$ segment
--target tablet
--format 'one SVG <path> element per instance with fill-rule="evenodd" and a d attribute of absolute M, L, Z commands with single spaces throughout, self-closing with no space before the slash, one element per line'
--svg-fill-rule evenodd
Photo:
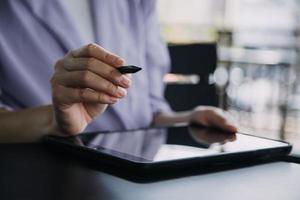
<path fill-rule="evenodd" d="M 241 133 L 231 133 L 209 128 L 198 126 L 184 126 L 180 127 L 156 128 L 110 132 L 104 132 L 84 133 L 77 136 L 68 137 L 48 136 L 43 139 L 48 145 L 64 152 L 68 152 L 73 154 L 100 164 L 105 164 L 119 168 L 124 168 L 136 170 L 159 170 L 177 168 L 175 169 L 185 168 L 193 166 L 215 166 L 253 160 L 258 160 L 275 159 L 288 154 L 291 150 L 291 145 L 285 142 L 255 136 Z"/>

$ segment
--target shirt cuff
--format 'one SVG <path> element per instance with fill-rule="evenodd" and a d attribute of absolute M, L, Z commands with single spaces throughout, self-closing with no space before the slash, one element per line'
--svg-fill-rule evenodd
<path fill-rule="evenodd" d="M 0 109 L 4 109 L 10 111 L 14 110 L 12 107 L 4 103 L 0 100 Z"/>
<path fill-rule="evenodd" d="M 173 112 L 168 102 L 164 99 L 154 99 L 153 101 L 152 99 L 151 106 L 153 114 L 157 113 L 161 113 L 163 112 L 168 113 Z"/>

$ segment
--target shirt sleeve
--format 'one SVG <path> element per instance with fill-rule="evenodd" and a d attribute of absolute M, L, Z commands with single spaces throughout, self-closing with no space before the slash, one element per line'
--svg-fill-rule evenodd
<path fill-rule="evenodd" d="M 3 94 L 0 86 L 0 109 L 11 110 L 13 110 L 13 108 L 4 102 Z"/>
<path fill-rule="evenodd" d="M 3 74 L 2 69 L 2 64 L 0 61 L 0 109 L 3 109 L 11 111 L 14 110 L 13 107 L 8 104 L 7 99 L 4 92 L 3 91 L 3 80 L 1 74 Z"/>
<path fill-rule="evenodd" d="M 150 85 L 150 92 L 149 94 L 151 102 L 151 106 L 153 113 L 164 112 L 171 112 L 171 109 L 169 105 L 164 96 L 165 85 L 163 81 L 164 75 L 169 72 L 170 68 L 170 59 L 168 51 L 167 46 L 162 39 L 160 35 L 160 31 L 156 9 L 156 0 L 143 0 L 143 9 L 145 21 L 145 25 L 146 47 L 147 48 L 146 53 L 146 57 L 148 73 L 147 72 Z"/>

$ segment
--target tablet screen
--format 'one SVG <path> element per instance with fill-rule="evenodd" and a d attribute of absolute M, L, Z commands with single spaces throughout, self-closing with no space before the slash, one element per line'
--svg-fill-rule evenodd
<path fill-rule="evenodd" d="M 128 131 L 105 133 L 87 133 L 71 138 L 64 138 L 65 142 L 71 142 L 71 143 L 118 157 L 129 160 L 140 162 L 153 162 L 166 161 L 196 157 L 200 157 L 230 153 L 252 151 L 287 147 L 290 145 L 283 142 L 261 138 L 249 135 L 238 133 L 230 133 L 217 130 L 197 127 L 174 127 L 172 128 L 165 128 L 149 129 Z"/>

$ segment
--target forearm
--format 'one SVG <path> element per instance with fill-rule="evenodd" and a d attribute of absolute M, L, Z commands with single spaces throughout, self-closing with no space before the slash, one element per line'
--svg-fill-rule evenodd
<path fill-rule="evenodd" d="M 180 112 L 158 113 L 155 114 L 153 120 L 153 126 L 164 126 L 173 125 L 177 123 L 187 123 L 189 122 L 191 117 L 191 112 L 193 111 L 182 111 L 184 112 Z"/>
<path fill-rule="evenodd" d="M 36 108 L 34 108 L 15 111 L 10 111 L 0 110 L 0 142 L 28 142 L 37 141 L 43 136 L 55 132 L 53 120 L 54 119 L 53 114 L 52 105 L 45 106 Z"/>

